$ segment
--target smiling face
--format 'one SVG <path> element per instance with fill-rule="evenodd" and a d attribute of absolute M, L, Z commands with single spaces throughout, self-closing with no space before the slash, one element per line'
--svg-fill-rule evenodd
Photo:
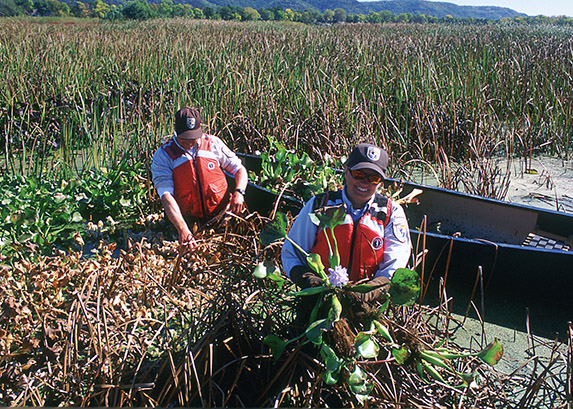
<path fill-rule="evenodd" d="M 373 184 L 368 180 L 368 176 L 373 175 L 379 176 L 379 174 L 369 169 L 361 169 L 361 172 L 367 176 L 365 178 L 360 180 L 353 177 L 347 167 L 345 173 L 346 193 L 354 208 L 359 209 L 363 207 L 373 196 L 376 192 L 380 184 L 381 183 Z"/>

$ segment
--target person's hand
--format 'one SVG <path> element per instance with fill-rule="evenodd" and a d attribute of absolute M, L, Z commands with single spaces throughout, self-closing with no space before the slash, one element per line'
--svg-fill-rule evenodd
<path fill-rule="evenodd" d="M 188 251 L 192 250 L 197 247 L 197 244 L 189 228 L 185 228 L 180 231 L 179 232 L 179 238 L 180 246 L 181 246 L 183 250 Z"/>
<path fill-rule="evenodd" d="M 232 195 L 228 206 L 228 210 L 233 213 L 238 215 L 238 214 L 242 213 L 245 208 L 245 202 L 243 194 L 239 192 L 235 191 Z"/>
<path fill-rule="evenodd" d="M 323 280 L 313 272 L 308 271 L 308 268 L 304 266 L 296 266 L 291 269 L 290 274 L 290 279 L 298 286 L 303 289 L 307 288 L 312 287 L 323 285 Z"/>
<path fill-rule="evenodd" d="M 352 293 L 359 301 L 364 302 L 383 301 L 387 295 L 387 293 L 390 287 L 390 280 L 386 277 L 380 276 L 382 277 L 376 277 L 365 284 L 375 286 L 382 286 L 378 288 L 365 293 L 358 293 L 356 292 Z"/>

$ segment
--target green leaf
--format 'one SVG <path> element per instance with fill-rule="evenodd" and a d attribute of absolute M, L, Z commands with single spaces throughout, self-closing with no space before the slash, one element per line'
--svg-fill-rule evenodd
<path fill-rule="evenodd" d="M 390 303 L 390 301 L 389 297 L 386 297 L 386 299 L 384 303 L 379 307 L 376 314 L 379 316 L 385 312 L 388 308 Z"/>
<path fill-rule="evenodd" d="M 417 273 L 416 272 L 406 268 L 399 268 L 394 273 L 392 277 L 390 290 L 389 291 L 391 301 L 395 304 L 399 305 L 408 306 L 414 304 L 418 297 L 420 290 L 420 281 Z"/>
<path fill-rule="evenodd" d="M 275 361 L 281 356 L 288 343 L 272 333 L 264 338 L 263 343 L 269 347 L 271 351 L 272 356 L 274 357 Z"/>
<path fill-rule="evenodd" d="M 479 381 L 479 373 L 474 371 L 475 372 L 465 373 L 460 373 L 458 374 L 462 379 L 466 385 L 474 383 L 477 385 Z"/>
<path fill-rule="evenodd" d="M 391 352 L 397 364 L 401 365 L 405 362 L 409 355 L 408 349 L 403 346 L 400 348 L 392 348 Z"/>
<path fill-rule="evenodd" d="M 335 373 L 331 371 L 326 371 L 323 375 L 323 379 L 326 384 L 329 385 L 333 385 L 337 383 L 339 379 L 340 374 L 339 373 Z"/>
<path fill-rule="evenodd" d="M 280 290 L 283 286 L 286 280 L 283 277 L 280 273 L 276 272 L 273 272 L 269 274 L 266 277 L 276 283 Z"/>
<path fill-rule="evenodd" d="M 497 364 L 503 355 L 503 347 L 497 338 L 494 338 L 494 341 L 491 343 L 484 349 L 476 355 L 485 362 L 493 366 Z"/>
<path fill-rule="evenodd" d="M 322 332 L 328 329 L 329 324 L 327 319 L 321 319 L 314 322 L 310 324 L 305 333 L 307 337 L 313 344 L 318 345 L 322 344 Z"/>
<path fill-rule="evenodd" d="M 273 279 L 275 281 L 271 276 L 281 276 L 280 271 L 274 263 L 270 262 L 263 262 L 258 264 L 257 265 L 253 272 L 254 277 L 262 279 L 267 278 Z"/>
<path fill-rule="evenodd" d="M 421 359 L 422 364 L 426 372 L 433 378 L 443 383 L 447 383 L 446 382 L 436 368 L 435 368 L 429 363 L 425 360 Z"/>
<path fill-rule="evenodd" d="M 292 293 L 287 294 L 290 296 L 309 296 L 321 293 L 327 291 L 331 290 L 330 288 L 323 286 L 318 286 L 314 287 L 311 287 Z"/>
<path fill-rule="evenodd" d="M 267 268 L 264 263 L 258 263 L 253 272 L 253 275 L 257 278 L 262 279 L 266 277 L 267 275 Z"/>
<path fill-rule="evenodd" d="M 324 297 L 316 297 L 317 299 L 315 304 L 312 310 L 311 311 L 308 321 L 308 323 L 311 323 L 317 320 L 318 315 L 321 308 L 324 302 Z"/>
<path fill-rule="evenodd" d="M 377 320 L 374 320 L 372 323 L 374 326 L 377 332 L 384 338 L 392 343 L 394 343 L 393 337 L 392 336 L 388 328 Z"/>
<path fill-rule="evenodd" d="M 373 385 L 370 381 L 369 383 L 367 375 L 358 365 L 355 365 L 354 370 L 350 374 L 347 380 L 350 390 L 355 394 L 363 395 L 367 396 L 373 390 Z"/>
<path fill-rule="evenodd" d="M 344 222 L 346 214 L 344 203 L 336 206 L 325 206 L 321 208 L 316 209 L 314 213 L 310 213 L 311 221 L 319 226 L 319 227 L 324 228 L 328 227 L 332 229 Z M 318 224 L 315 222 L 318 221 Z"/>
<path fill-rule="evenodd" d="M 385 285 L 374 285 L 364 284 L 360 284 L 358 285 L 350 286 L 346 286 L 345 285 L 344 290 L 349 291 L 361 293 L 366 293 L 381 287 Z"/>
<path fill-rule="evenodd" d="M 319 275 L 323 280 L 327 280 L 327 278 L 324 267 L 320 255 L 319 255 L 315 253 L 311 253 L 307 255 L 306 260 L 308 265 L 310 269 Z"/>
<path fill-rule="evenodd" d="M 262 230 L 260 234 L 260 240 L 262 245 L 266 246 L 278 240 L 286 238 L 287 220 L 287 216 L 281 212 L 277 212 L 274 219 L 265 225 Z"/>
<path fill-rule="evenodd" d="M 320 349 L 320 354 L 322 358 L 326 368 L 330 372 L 335 373 L 339 372 L 343 362 L 336 354 L 334 350 L 329 346 L 323 342 Z"/>
<path fill-rule="evenodd" d="M 366 359 L 373 358 L 377 357 L 380 349 L 379 345 L 372 339 L 372 335 L 364 332 L 360 332 L 356 337 L 355 342 L 355 349 L 359 355 Z"/>
<path fill-rule="evenodd" d="M 331 307 L 328 314 L 328 318 L 331 323 L 333 323 L 339 320 L 342 313 L 342 305 L 337 295 L 333 294 L 331 299 L 332 303 Z"/>

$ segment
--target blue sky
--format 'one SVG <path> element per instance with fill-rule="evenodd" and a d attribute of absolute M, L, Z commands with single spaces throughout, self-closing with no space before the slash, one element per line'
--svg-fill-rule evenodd
<path fill-rule="evenodd" d="M 494 6 L 507 7 L 519 12 L 532 16 L 539 15 L 553 16 L 562 15 L 573 17 L 573 0 L 439 0 L 460 5 L 487 6 Z"/>

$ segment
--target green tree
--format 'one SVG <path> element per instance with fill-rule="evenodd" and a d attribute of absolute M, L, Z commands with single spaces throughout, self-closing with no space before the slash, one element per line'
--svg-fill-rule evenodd
<path fill-rule="evenodd" d="M 70 7 L 65 3 L 63 3 L 57 0 L 36 0 L 34 3 L 34 7 L 36 10 L 36 14 L 42 16 L 59 16 L 61 17 L 70 15 Z"/>
<path fill-rule="evenodd" d="M 175 5 L 173 1 L 174 0 L 161 0 L 158 6 L 158 8 L 157 12 L 160 17 L 173 17 L 175 14 Z"/>
<path fill-rule="evenodd" d="M 383 22 L 390 22 L 394 21 L 394 14 L 387 10 L 383 10 L 378 13 L 380 18 L 380 21 Z"/>
<path fill-rule="evenodd" d="M 334 20 L 338 23 L 345 22 L 347 17 L 347 14 L 345 10 L 341 8 L 336 8 L 334 11 Z"/>
<path fill-rule="evenodd" d="M 381 16 L 377 12 L 371 11 L 368 15 L 366 21 L 370 23 L 380 23 L 381 21 Z"/>
<path fill-rule="evenodd" d="M 33 0 L 14 0 L 14 2 L 19 9 L 23 12 L 26 13 L 30 13 L 33 9 Z"/>
<path fill-rule="evenodd" d="M 102 19 L 104 19 L 111 9 L 111 6 L 101 0 L 95 0 L 94 2 L 92 14 L 95 17 Z"/>
<path fill-rule="evenodd" d="M 417 14 L 412 17 L 412 22 L 417 23 L 425 23 L 427 22 L 427 18 L 426 15 L 422 14 Z"/>
<path fill-rule="evenodd" d="M 243 10 L 240 8 L 228 5 L 228 6 L 221 7 L 218 11 L 222 19 L 227 21 L 234 20 L 240 21 L 241 19 L 241 14 Z"/>
<path fill-rule="evenodd" d="M 261 8 L 260 11 L 260 15 L 262 19 L 262 20 L 267 21 L 274 20 L 274 18 L 275 16 L 273 11 L 265 8 Z"/>
<path fill-rule="evenodd" d="M 21 10 L 16 4 L 13 0 L 0 0 L 0 17 L 9 17 L 16 16 L 20 14 L 21 14 Z"/>
<path fill-rule="evenodd" d="M 254 9 L 251 7 L 247 7 L 243 9 L 242 15 L 242 19 L 246 21 L 260 20 L 261 16 L 258 11 Z"/>
<path fill-rule="evenodd" d="M 412 14 L 410 13 L 402 13 L 397 16 L 397 22 L 406 23 L 410 22 L 412 19 Z"/>
<path fill-rule="evenodd" d="M 202 9 L 198 8 L 193 8 L 193 18 L 198 19 L 205 19 L 205 16 Z"/>
<path fill-rule="evenodd" d="M 155 17 L 156 15 L 148 3 L 144 0 L 135 0 L 127 3 L 123 8 L 122 12 L 125 18 L 135 20 L 145 20 L 150 19 Z"/>
<path fill-rule="evenodd" d="M 110 11 L 106 14 L 105 18 L 106 20 L 115 21 L 120 21 L 125 19 L 125 17 L 122 11 L 122 8 L 114 5 L 110 6 Z"/>
<path fill-rule="evenodd" d="M 213 8 L 209 7 L 205 7 L 203 10 L 204 15 L 206 19 L 213 20 L 215 20 L 221 18 L 219 13 L 214 10 Z"/>
<path fill-rule="evenodd" d="M 314 23 L 322 19 L 322 17 L 321 13 L 315 10 L 311 9 L 306 9 L 302 14 L 302 19 L 301 21 L 308 24 L 309 23 Z"/>
<path fill-rule="evenodd" d="M 285 11 L 285 15 L 287 20 L 290 21 L 296 21 L 295 18 L 295 13 L 292 9 L 288 8 L 286 8 Z"/>
<path fill-rule="evenodd" d="M 325 9 L 323 15 L 323 21 L 329 23 L 330 23 L 334 22 L 334 18 L 335 14 L 333 10 L 329 9 Z"/>
<path fill-rule="evenodd" d="M 274 20 L 277 21 L 283 21 L 287 20 L 287 16 L 285 10 L 278 6 L 271 9 L 273 11 L 274 15 Z"/>
<path fill-rule="evenodd" d="M 71 10 L 71 14 L 76 17 L 83 18 L 85 18 L 90 17 L 91 13 L 91 9 L 90 9 L 89 5 L 81 1 L 77 1 L 72 5 Z"/>

